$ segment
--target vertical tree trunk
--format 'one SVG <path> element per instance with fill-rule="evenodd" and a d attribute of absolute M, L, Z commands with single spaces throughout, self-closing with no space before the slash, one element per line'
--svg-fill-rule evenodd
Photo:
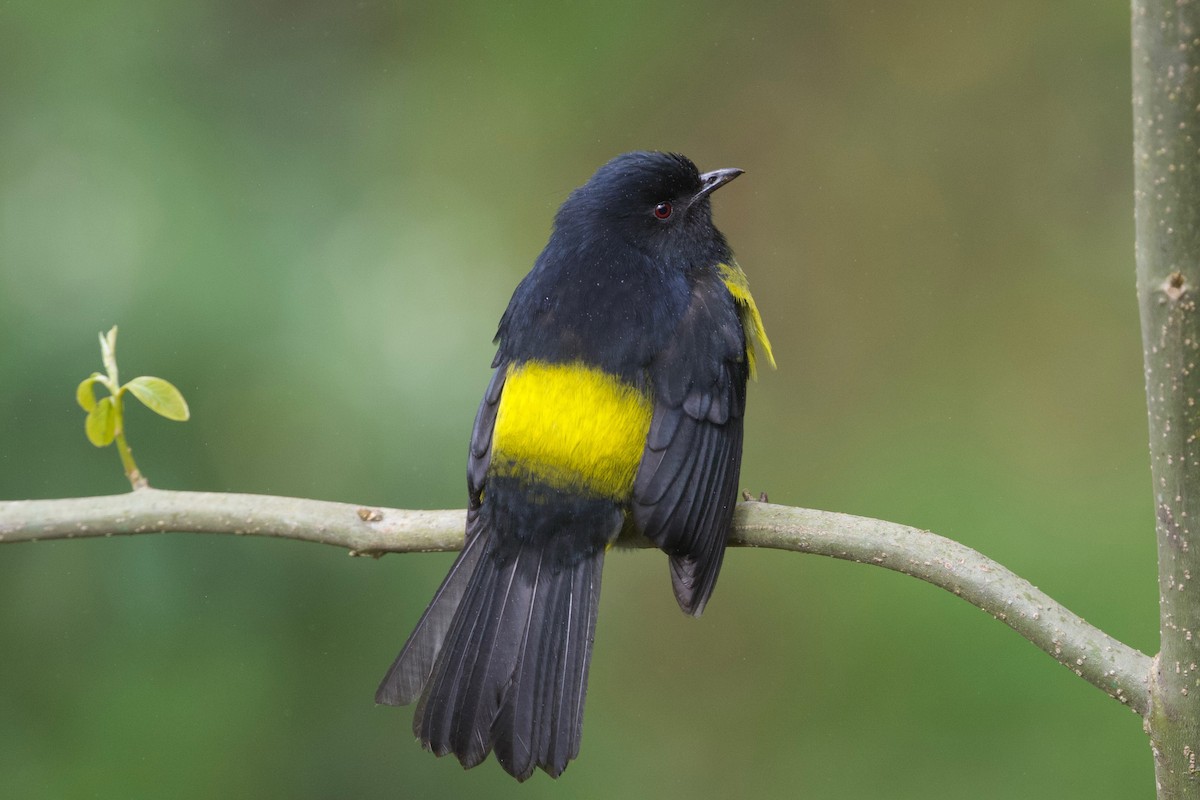
<path fill-rule="evenodd" d="M 1146 722 L 1152 745 L 1159 798 L 1200 797 L 1200 754 L 1200 536 L 1200 317 L 1196 308 L 1200 292 L 1200 3 L 1183 0 L 1133 0 L 1132 70 L 1133 81 L 1137 285 L 1141 319 L 1149 419 L 1150 449 L 1159 561 L 1161 647 L 1152 679 L 1150 712 Z"/>

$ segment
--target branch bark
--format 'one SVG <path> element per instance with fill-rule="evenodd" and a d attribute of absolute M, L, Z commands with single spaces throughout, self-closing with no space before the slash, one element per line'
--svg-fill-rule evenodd
<path fill-rule="evenodd" d="M 1200 577 L 1200 546 L 1194 526 L 1200 515 L 1200 449 L 1195 445 L 1200 424 L 1200 321 L 1196 303 L 1200 280 L 1200 97 L 1200 4 L 1175 0 L 1134 0 L 1132 38 L 1137 282 L 1142 331 L 1149 420 L 1149 436 L 1159 562 L 1161 650 L 1151 682 L 1151 709 L 1146 721 L 1154 756 L 1159 798 L 1200 797 L 1197 762 L 1200 740 L 1200 601 L 1190 580 Z"/>
<path fill-rule="evenodd" d="M 1143 716 L 1150 710 L 1148 684 L 1152 659 L 1099 630 L 1002 565 L 961 544 L 926 531 L 869 518 L 748 501 L 737 508 L 731 544 L 815 554 L 874 565 L 911 575 L 955 594 L 999 619 L 1075 673 Z M 462 547 L 466 513 L 462 510 L 412 511 L 273 496 L 166 491 L 146 488 L 126 494 L 100 497 L 0 502 L 0 543 L 170 532 L 217 533 L 276 537 L 323 543 L 345 548 L 355 555 L 456 550 Z M 651 546 L 643 540 L 630 542 L 633 546 Z"/>

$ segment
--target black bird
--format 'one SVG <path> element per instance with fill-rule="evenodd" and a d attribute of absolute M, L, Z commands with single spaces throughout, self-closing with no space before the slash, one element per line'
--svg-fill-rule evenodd
<path fill-rule="evenodd" d="M 472 432 L 467 471 L 469 502 L 465 546 L 377 691 L 376 702 L 400 706 L 418 700 L 413 731 L 438 757 L 452 752 L 467 769 L 494 751 L 504 770 L 524 781 L 538 766 L 556 778 L 577 755 L 604 556 L 628 522 L 668 554 L 673 591 L 684 612 L 700 616 L 717 580 L 733 514 L 740 466 L 747 377 L 754 374 L 756 343 L 774 367 L 770 346 L 745 276 L 711 217 L 710 193 L 743 173 L 739 168 L 701 173 L 686 156 L 657 152 L 633 152 L 611 159 L 561 205 L 547 245 L 515 292 L 498 326 L 494 374 L 481 402 Z"/>

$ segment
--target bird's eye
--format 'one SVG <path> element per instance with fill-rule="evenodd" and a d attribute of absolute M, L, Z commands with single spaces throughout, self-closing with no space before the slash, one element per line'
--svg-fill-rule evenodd
<path fill-rule="evenodd" d="M 666 220 L 671 216 L 673 209 L 671 203 L 667 202 L 660 202 L 654 209 L 654 214 L 657 219 L 662 220 Z"/>

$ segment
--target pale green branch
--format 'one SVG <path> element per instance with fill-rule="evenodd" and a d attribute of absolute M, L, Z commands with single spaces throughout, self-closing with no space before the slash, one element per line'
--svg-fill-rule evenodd
<path fill-rule="evenodd" d="M 1144 716 L 1148 710 L 1147 682 L 1152 659 L 1097 629 L 1006 568 L 970 548 L 935 534 L 898 524 L 849 515 L 754 502 L 740 504 L 735 519 L 732 544 L 810 553 L 875 565 L 908 574 L 950 591 L 999 619 L 1075 673 Z M 353 555 L 454 550 L 462 546 L 466 512 L 459 510 L 414 511 L 272 496 L 167 491 L 145 488 L 127 494 L 98 497 L 0 502 L 0 543 L 168 532 L 188 532 L 267 536 L 324 543 L 348 549 Z"/>
<path fill-rule="evenodd" d="M 1200 539 L 1195 522 L 1200 516 L 1200 448 L 1196 445 L 1200 423 L 1200 307 L 1200 158 L 1200 4 L 1175 0 L 1133 0 L 1132 65 L 1137 288 L 1141 322 L 1149 428 L 1149 446 L 1158 551 L 1161 649 L 1150 688 L 1151 710 L 1147 716 L 1159 800 L 1200 798 L 1200 668 L 1200 602 L 1192 578 L 1200 575 Z"/>

